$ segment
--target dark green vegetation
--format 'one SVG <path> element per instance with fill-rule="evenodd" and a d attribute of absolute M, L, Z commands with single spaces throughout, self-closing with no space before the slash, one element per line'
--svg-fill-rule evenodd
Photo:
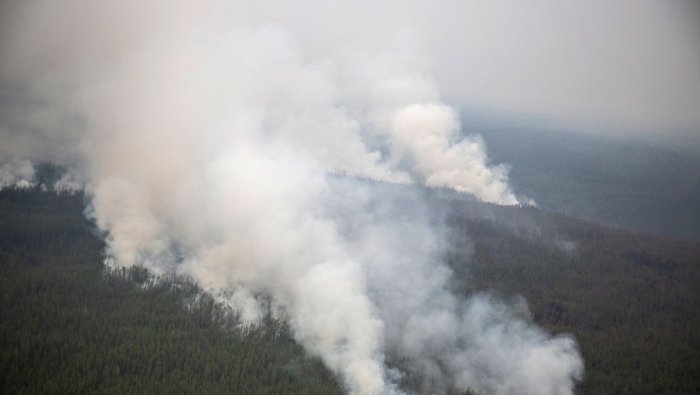
<path fill-rule="evenodd" d="M 0 190 L 0 394 L 31 393 L 54 394 L 69 393 L 256 394 L 333 394 L 342 392 L 332 376 L 316 359 L 309 358 L 292 339 L 285 325 L 271 320 L 264 327 L 251 330 L 240 329 L 234 318 L 209 298 L 200 296 L 196 287 L 182 280 L 167 280 L 153 286 L 142 286 L 148 275 L 139 269 L 107 275 L 101 262 L 102 242 L 92 232 L 92 225 L 84 218 L 82 197 L 29 191 Z"/>
<path fill-rule="evenodd" d="M 460 252 L 451 257 L 450 262 L 457 274 L 457 286 L 463 293 L 494 290 L 504 298 L 522 294 L 527 300 L 535 322 L 554 333 L 568 332 L 575 335 L 585 360 L 586 377 L 579 389 L 578 394 L 700 394 L 700 244 L 682 242 L 631 233 L 586 223 L 561 216 L 547 214 L 533 208 L 509 208 L 490 206 L 489 220 L 483 219 L 483 209 L 474 207 L 474 203 L 455 202 L 452 206 L 452 226 L 459 234 L 468 234 L 475 253 L 468 263 Z"/>
<path fill-rule="evenodd" d="M 106 275 L 101 263 L 102 243 L 84 217 L 82 197 L 29 191 L 0 191 L 0 393 L 9 393 L 305 393 L 328 394 L 343 392 L 316 359 L 309 358 L 292 340 L 285 325 L 271 321 L 263 328 L 244 330 L 209 298 L 199 296 L 195 286 L 179 279 L 147 287 L 141 286 L 148 275 L 139 270 Z M 447 216 L 457 247 L 448 258 L 455 272 L 455 288 L 462 293 L 490 291 L 506 299 L 521 294 L 528 300 L 534 321 L 553 332 L 575 334 L 586 363 L 586 380 L 579 386 L 578 394 L 700 394 L 700 245 L 622 231 L 546 213 L 534 208 L 501 207 L 471 201 L 448 191 L 428 191 L 428 199 Z"/>
<path fill-rule="evenodd" d="M 541 208 L 584 219 L 633 230 L 688 240 L 700 240 L 700 158 L 697 153 L 682 153 L 639 143 L 568 133 L 513 127 L 478 127 L 473 129 L 485 138 L 491 159 L 496 163 L 508 163 L 512 164 L 511 181 L 516 191 L 534 199 Z"/>

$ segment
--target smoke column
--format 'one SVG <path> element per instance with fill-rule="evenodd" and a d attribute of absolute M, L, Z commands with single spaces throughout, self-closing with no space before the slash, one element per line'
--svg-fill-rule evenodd
<path fill-rule="evenodd" d="M 352 178 L 329 176 L 337 172 L 393 183 L 410 183 L 453 188 L 492 203 L 517 204 L 504 167 L 489 165 L 483 142 L 478 136 L 461 137 L 457 112 L 441 101 L 434 84 L 425 73 L 418 34 L 411 29 L 412 20 L 420 15 L 419 5 L 405 2 L 335 4 L 300 2 L 175 1 L 121 2 L 36 1 L 2 3 L 0 79 L 4 109 L 0 125 L 0 183 L 9 184 L 31 180 L 33 170 L 28 161 L 48 160 L 67 166 L 66 184 L 81 180 L 91 201 L 90 214 L 107 238 L 109 254 L 119 266 L 143 265 L 154 272 L 186 275 L 238 311 L 248 324 L 258 323 L 269 300 L 273 313 L 289 321 L 297 341 L 334 371 L 351 394 L 401 394 L 400 381 L 406 375 L 419 378 L 423 392 L 436 393 L 469 388 L 500 394 L 570 394 L 583 369 L 575 342 L 567 336 L 552 337 L 486 295 L 463 300 L 447 290 L 451 273 L 441 258 L 448 247 L 445 228 L 416 193 L 398 197 Z"/>

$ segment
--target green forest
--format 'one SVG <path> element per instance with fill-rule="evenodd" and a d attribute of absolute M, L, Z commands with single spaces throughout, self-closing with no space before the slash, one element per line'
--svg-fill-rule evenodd
<path fill-rule="evenodd" d="M 700 245 L 632 233 L 583 222 L 558 215 L 546 214 L 534 208 L 498 208 L 505 216 L 528 218 L 539 225 L 535 234 L 518 229 L 507 231 L 490 221 L 456 219 L 454 226 L 468 232 L 474 247 L 474 255 L 469 264 L 458 254 L 451 258 L 452 268 L 457 271 L 463 292 L 492 291 L 506 299 L 515 295 L 523 295 L 528 302 L 534 321 L 554 333 L 572 333 L 576 338 L 585 361 L 586 377 L 576 393 L 583 394 L 700 394 Z M 551 241 L 555 234 L 574 244 L 564 248 Z"/>
<path fill-rule="evenodd" d="M 64 394 L 87 393 L 122 394 L 343 394 L 331 373 L 317 359 L 307 356 L 293 340 L 286 325 L 270 318 L 263 327 L 242 328 L 234 316 L 186 281 L 175 279 L 164 280 L 150 286 L 143 286 L 149 275 L 138 268 L 114 273 L 106 272 L 102 263 L 103 244 L 83 215 L 84 205 L 82 196 L 44 193 L 37 189 L 29 191 L 3 190 L 0 195 L 0 392 L 6 394 Z"/>
<path fill-rule="evenodd" d="M 263 327 L 242 327 L 234 315 L 185 279 L 171 278 L 152 283 L 143 268 L 108 272 L 102 263 L 104 245 L 93 225 L 84 216 L 85 199 L 81 194 L 58 194 L 32 190 L 0 190 L 0 393 L 53 393 L 328 394 L 344 392 L 330 372 L 294 342 L 288 326 L 269 317 Z M 454 198 L 440 202 L 449 210 L 449 226 L 454 234 L 469 240 L 469 246 L 449 252 L 448 261 L 455 273 L 455 288 L 459 293 L 490 292 L 505 300 L 521 294 L 529 303 L 533 321 L 554 333 L 571 333 L 576 337 L 586 364 L 586 377 L 577 390 L 578 394 L 692 394 L 700 392 L 700 245 L 603 227 L 528 207 L 502 207 Z M 488 212 L 488 218 L 473 213 Z"/>

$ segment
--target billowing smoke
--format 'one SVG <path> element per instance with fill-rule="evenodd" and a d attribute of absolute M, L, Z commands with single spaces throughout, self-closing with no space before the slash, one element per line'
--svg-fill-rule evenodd
<path fill-rule="evenodd" d="M 90 214 L 107 238 L 109 255 L 120 266 L 142 265 L 157 273 L 174 273 L 190 277 L 238 311 L 246 322 L 256 324 L 268 310 L 290 322 L 295 337 L 311 354 L 319 356 L 353 394 L 401 394 L 404 377 L 415 378 L 424 392 L 437 393 L 469 388 L 500 394 L 569 394 L 582 374 L 582 363 L 574 341 L 566 336 L 552 337 L 520 317 L 516 311 L 484 295 L 465 300 L 448 291 L 451 273 L 443 259 L 450 247 L 441 218 L 432 214 L 418 192 L 398 195 L 361 179 L 452 188 L 497 204 L 519 203 L 509 186 L 506 167 L 489 165 L 483 141 L 477 136 L 461 136 L 457 112 L 441 101 L 434 85 L 425 72 L 418 39 L 411 30 L 411 5 L 393 1 L 377 7 L 366 3 L 315 6 L 306 2 L 264 2 L 210 1 L 91 2 L 39 0 L 3 4 L 1 84 L 3 102 L 12 103 L 0 124 L 2 179 L 7 184 L 32 177 L 28 160 L 49 160 L 66 166 L 68 173 L 58 182 L 71 188 L 83 184 L 91 200 Z"/>

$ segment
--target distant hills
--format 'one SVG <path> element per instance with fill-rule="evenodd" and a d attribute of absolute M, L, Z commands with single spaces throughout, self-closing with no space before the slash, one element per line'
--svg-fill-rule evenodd
<path fill-rule="evenodd" d="M 492 162 L 512 164 L 511 182 L 517 192 L 535 200 L 540 208 L 565 214 L 579 218 L 637 231 L 689 240 L 700 240 L 700 156 L 690 149 L 685 152 L 618 139 L 538 129 L 498 126 L 480 126 L 471 128 L 467 125 L 466 130 L 480 133 L 486 142 Z"/>

